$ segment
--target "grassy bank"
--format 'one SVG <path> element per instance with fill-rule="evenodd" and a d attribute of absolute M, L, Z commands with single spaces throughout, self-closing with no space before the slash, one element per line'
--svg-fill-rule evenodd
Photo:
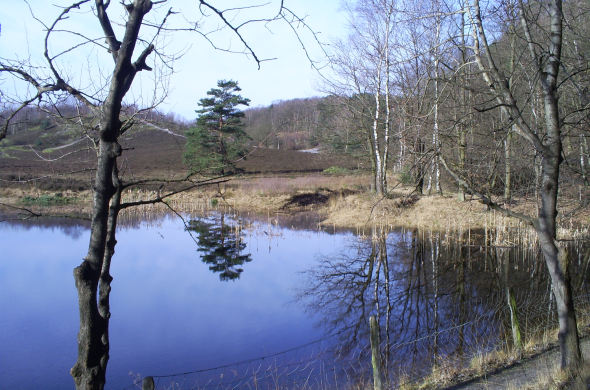
<path fill-rule="evenodd" d="M 394 180 L 388 197 L 378 197 L 370 192 L 370 179 L 368 175 L 333 176 L 322 174 L 312 175 L 308 174 L 303 176 L 284 176 L 239 178 L 218 186 L 211 186 L 176 195 L 166 199 L 167 203 L 178 212 L 196 212 L 213 208 L 225 208 L 243 212 L 280 215 L 297 213 L 303 211 L 313 211 L 318 213 L 324 226 L 342 227 L 362 229 L 376 226 L 386 228 L 402 227 L 444 231 L 458 231 L 472 229 L 510 228 L 522 227 L 522 223 L 513 218 L 507 218 L 496 212 L 486 210 L 485 206 L 476 201 L 458 202 L 456 194 L 436 195 L 418 195 L 412 192 L 412 188 L 403 186 Z M 7 188 L 0 190 L 0 203 L 29 209 L 35 213 L 48 214 L 89 213 L 91 209 L 91 191 L 68 191 L 58 192 Z M 562 234 L 569 234 L 578 227 L 587 227 L 590 223 L 590 214 L 587 209 L 572 213 L 579 204 L 576 200 L 561 198 L 560 203 L 561 215 L 568 217 L 561 221 Z M 515 198 L 507 207 L 514 211 L 536 215 L 535 200 Z M 123 201 L 147 200 L 155 196 L 155 191 L 143 190 L 133 190 L 124 192 Z M 157 212 L 169 209 L 162 205 L 144 207 L 145 211 Z"/>
<path fill-rule="evenodd" d="M 496 348 L 475 354 L 445 356 L 437 359 L 433 363 L 430 373 L 420 379 L 402 375 L 391 386 L 403 390 L 432 390 L 447 389 L 478 390 L 484 389 L 495 390 L 503 389 L 514 390 L 520 389 L 535 390 L 587 389 L 590 384 L 590 362 L 586 362 L 576 370 L 561 370 L 558 337 L 558 328 L 556 323 L 546 322 L 538 325 L 535 331 L 529 333 L 524 337 L 520 357 L 515 350 L 510 336 L 499 340 Z M 578 330 L 581 342 L 581 351 L 586 359 L 590 358 L 590 307 L 585 300 L 577 304 L 576 311 L 578 318 Z M 472 349 L 478 350 L 479 346 Z M 482 344 L 482 350 L 486 350 Z"/>

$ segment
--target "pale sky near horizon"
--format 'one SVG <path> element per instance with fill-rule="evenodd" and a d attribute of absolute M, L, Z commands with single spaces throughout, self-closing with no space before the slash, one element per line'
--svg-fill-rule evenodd
<path fill-rule="evenodd" d="M 160 45 L 168 53 L 186 51 L 185 55 L 174 63 L 175 74 L 170 78 L 169 95 L 160 109 L 166 112 L 171 111 L 189 120 L 195 119 L 198 100 L 221 79 L 233 79 L 239 82 L 243 96 L 251 99 L 251 106 L 270 105 L 273 101 L 322 95 L 314 87 L 319 77 L 311 65 L 295 33 L 286 23 L 280 21 L 267 25 L 261 23 L 250 25 L 242 31 L 244 37 L 260 59 L 277 58 L 262 63 L 259 71 L 255 61 L 240 54 L 232 54 L 216 50 L 200 35 L 193 33 L 171 33 L 169 37 L 160 41 Z M 38 64 L 42 63 L 44 27 L 33 19 L 26 3 L 21 0 L 0 0 L 0 57 L 7 59 L 31 59 Z M 339 10 L 341 0 L 285 0 L 285 6 L 301 17 L 306 16 L 305 21 L 317 34 L 319 41 L 327 43 L 346 34 L 346 17 Z M 85 45 L 65 54 L 58 63 L 71 77 L 71 82 L 75 88 L 91 88 L 91 82 L 98 83 L 101 76 L 95 64 L 101 63 L 105 71 L 112 69 L 112 60 L 103 49 L 91 49 L 91 45 Z M 170 28 L 178 26 L 187 18 L 194 22 L 199 14 L 195 0 L 190 2 L 172 0 L 147 14 L 158 24 L 169 7 L 183 13 L 171 16 Z M 81 10 L 71 14 L 70 18 L 57 26 L 81 32 L 94 39 L 103 37 L 97 20 L 87 6 Z M 245 4 L 271 4 L 231 16 L 236 23 L 253 17 L 268 16 L 276 12 L 279 1 L 216 0 L 211 2 L 217 7 L 224 5 L 228 7 Z M 48 24 L 52 23 L 62 10 L 54 5 L 67 6 L 73 2 L 56 0 L 51 4 L 41 0 L 30 0 L 29 3 L 36 17 Z M 149 90 L 154 88 L 154 77 L 159 73 L 155 72 L 140 72 L 141 79 L 137 79 L 128 97 L 142 96 L 145 104 L 150 94 Z M 311 34 L 300 26 L 297 30 L 313 60 L 325 63 L 322 52 Z M 69 34 L 55 33 L 50 47 L 53 54 L 66 49 L 81 40 Z M 211 36 L 220 47 L 235 49 L 239 47 L 239 40 L 232 32 L 226 31 Z M 5 76 L 0 80 L 0 86 L 5 92 L 17 89 L 22 92 L 24 87 Z M 120 20 L 121 4 L 113 1 L 108 10 L 113 22 Z M 219 21 L 212 16 L 204 20 L 203 31 L 214 29 Z"/>

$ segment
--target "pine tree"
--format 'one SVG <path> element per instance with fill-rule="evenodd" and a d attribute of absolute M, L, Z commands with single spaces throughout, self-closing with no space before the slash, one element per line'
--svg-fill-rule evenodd
<path fill-rule="evenodd" d="M 242 119 L 245 114 L 236 107 L 242 105 L 249 106 L 250 100 L 235 93 L 241 91 L 236 80 L 220 80 L 216 83 L 218 88 L 213 88 L 207 92 L 208 98 L 200 99 L 198 105 L 204 108 L 195 111 L 200 115 L 196 121 L 196 127 L 189 129 L 186 133 L 188 138 L 183 162 L 190 167 L 192 171 L 207 175 L 231 174 L 236 171 L 235 162 L 246 154 L 245 144 L 250 138 L 243 129 Z"/>

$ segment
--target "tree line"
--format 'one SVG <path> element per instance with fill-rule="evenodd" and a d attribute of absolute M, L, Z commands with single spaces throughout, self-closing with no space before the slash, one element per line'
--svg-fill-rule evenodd
<path fill-rule="evenodd" d="M 461 201 L 468 195 L 505 215 L 517 218 L 535 229 L 551 276 L 560 320 L 559 338 L 562 355 L 562 366 L 577 366 L 581 360 L 572 293 L 568 270 L 568 254 L 557 237 L 558 193 L 569 185 L 587 185 L 590 94 L 590 37 L 588 2 L 575 0 L 566 2 L 556 0 L 528 1 L 430 0 L 415 2 L 400 0 L 360 0 L 347 2 L 345 8 L 349 15 L 349 35 L 333 44 L 330 54 L 332 76 L 324 77 L 324 92 L 330 94 L 337 110 L 343 113 L 331 129 L 333 139 L 351 139 L 349 131 L 355 131 L 354 142 L 365 143 L 373 165 L 373 189 L 385 197 L 390 191 L 388 174 L 393 168 L 406 171 L 417 192 L 443 192 L 441 184 L 443 174 L 453 183 Z M 525 214 L 515 211 L 510 204 L 517 197 L 536 201 L 537 213 Z"/>

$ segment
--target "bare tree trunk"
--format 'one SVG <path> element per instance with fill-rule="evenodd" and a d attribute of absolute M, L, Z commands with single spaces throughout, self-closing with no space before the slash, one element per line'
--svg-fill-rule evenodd
<path fill-rule="evenodd" d="M 90 232 L 90 242 L 88 252 L 81 265 L 74 269 L 74 276 L 79 299 L 80 329 L 78 336 L 78 359 L 71 372 L 76 384 L 76 389 L 103 389 L 105 382 L 106 367 L 108 360 L 108 318 L 102 316 L 98 306 L 97 295 L 98 286 L 103 272 L 103 262 L 108 253 L 106 248 L 109 217 L 109 204 L 114 192 L 112 177 L 117 157 L 121 154 L 121 147 L 116 141 L 110 142 L 101 140 L 98 164 L 95 181 L 93 216 Z"/>
<path fill-rule="evenodd" d="M 461 118 L 456 118 L 460 121 L 458 126 L 459 134 L 459 169 L 464 173 L 466 166 L 466 151 L 467 147 L 466 142 L 466 127 Z M 461 66 L 466 67 L 469 61 L 467 55 L 468 48 L 467 46 L 466 37 L 463 33 L 461 36 Z M 461 96 L 464 105 L 468 105 L 470 100 L 471 92 L 466 89 L 463 89 Z M 465 201 L 465 189 L 461 186 L 458 187 L 458 200 L 461 202 Z M 462 69 L 461 72 L 461 83 L 464 87 L 468 85 L 468 79 L 466 75 L 466 70 Z M 465 32 L 466 20 L 466 15 L 461 13 L 461 30 Z"/>
<path fill-rule="evenodd" d="M 379 195 L 383 195 L 384 191 L 383 184 L 383 171 L 382 173 L 383 165 L 380 151 L 378 129 L 379 122 L 380 104 L 381 65 L 380 61 L 378 65 L 377 82 L 377 87 L 375 92 L 375 113 L 373 119 L 372 135 L 373 151 L 375 162 L 375 170 L 374 174 L 375 178 L 375 192 Z"/>
<path fill-rule="evenodd" d="M 466 162 L 466 135 L 463 126 L 460 126 L 459 143 L 459 168 L 463 171 L 465 170 Z M 465 201 L 465 191 L 463 187 L 459 186 L 458 193 L 458 199 L 461 203 Z"/>
<path fill-rule="evenodd" d="M 425 169 L 424 168 L 423 156 L 425 149 L 425 144 L 418 134 L 418 137 L 416 143 L 415 149 L 418 154 L 417 160 L 415 158 L 416 164 L 416 177 L 417 181 L 416 190 L 419 194 L 423 194 L 424 184 Z"/>
<path fill-rule="evenodd" d="M 115 246 L 117 242 L 115 236 L 120 203 L 121 199 L 122 186 L 118 176 L 118 170 L 116 164 L 113 165 L 112 178 L 115 190 L 109 209 L 109 214 L 107 222 L 107 233 L 106 250 L 104 256 L 99 285 L 99 294 L 98 307 L 99 313 L 103 320 L 105 325 L 101 341 L 103 345 L 103 355 L 100 366 L 106 372 L 110 349 L 109 336 L 110 302 L 111 283 L 113 279 L 110 273 L 110 267 L 112 258 L 115 252 Z"/>
<path fill-rule="evenodd" d="M 512 133 L 509 129 L 504 144 L 505 148 L 505 173 L 504 198 L 506 202 L 510 202 L 512 194 L 511 193 L 511 145 Z"/>
<path fill-rule="evenodd" d="M 556 303 L 559 322 L 559 332 L 558 336 L 561 353 L 561 368 L 575 368 L 579 366 L 582 361 L 582 358 L 579 346 L 579 338 L 577 328 L 577 322 L 573 300 L 573 295 L 569 270 L 570 260 L 568 250 L 546 234 L 539 233 L 539 239 L 544 256 L 551 276 L 552 284 L 552 291 L 554 295 Z"/>
<path fill-rule="evenodd" d="M 377 165 L 374 148 L 374 144 L 372 140 L 370 135 L 367 136 L 368 140 L 367 143 L 368 143 L 370 154 L 370 158 L 372 170 L 372 176 L 370 184 L 371 188 L 370 187 L 371 192 L 376 192 L 377 186 Z"/>
<path fill-rule="evenodd" d="M 543 101 L 545 133 L 542 138 L 526 122 L 510 89 L 508 81 L 497 68 L 488 44 L 479 6 L 479 0 L 473 0 L 473 10 L 468 8 L 474 27 L 474 47 L 475 57 L 483 77 L 504 113 L 511 119 L 514 130 L 531 144 L 541 157 L 541 181 L 539 191 L 539 200 L 538 217 L 534 218 L 500 208 L 488 198 L 486 202 L 505 214 L 523 219 L 532 225 L 537 233 L 553 285 L 553 291 L 556 299 L 559 322 L 559 337 L 562 359 L 562 368 L 576 368 L 582 361 L 579 346 L 579 341 L 571 285 L 567 269 L 568 263 L 566 254 L 561 255 L 556 239 L 557 200 L 559 184 L 560 165 L 562 161 L 562 145 L 558 101 L 557 82 L 561 59 L 563 23 L 562 0 L 552 0 L 547 3 L 550 25 L 550 35 L 547 45 L 547 52 L 542 55 L 538 54 L 539 44 L 533 41 L 524 1 L 520 1 L 520 12 L 522 27 L 530 55 L 539 79 L 540 91 Z"/>
<path fill-rule="evenodd" d="M 545 126 L 547 141 L 546 145 L 542 152 L 542 167 L 541 204 L 538 221 L 536 228 L 543 253 L 552 279 L 553 289 L 556 299 L 560 327 L 559 332 L 559 339 L 562 356 L 561 364 L 562 368 L 569 367 L 575 368 L 580 364 L 582 359 L 579 347 L 579 340 L 570 279 L 568 270 L 569 260 L 566 251 L 557 247 L 556 238 L 557 199 L 558 195 L 560 165 L 562 161 L 562 151 L 561 132 L 559 120 L 558 98 L 556 87 L 561 55 L 562 29 L 562 1 L 555 0 L 549 3 L 549 9 L 551 21 L 551 42 L 550 51 L 541 80 L 543 95 L 545 115 Z"/>
<path fill-rule="evenodd" d="M 582 137 L 583 141 L 580 146 L 580 162 L 582 175 L 584 183 L 586 187 L 589 185 L 588 175 L 586 166 L 590 161 L 588 161 L 589 157 L 590 150 L 588 144 L 587 137 L 584 135 L 580 136 Z"/>
<path fill-rule="evenodd" d="M 434 159 L 434 164 L 433 168 L 435 175 L 435 186 L 437 194 L 442 194 L 442 190 L 440 180 L 440 162 L 438 156 L 440 147 L 439 132 L 439 65 L 440 57 L 439 49 L 441 26 L 441 22 L 440 17 L 436 16 L 436 37 L 434 54 L 435 58 L 434 60 L 435 74 L 435 91 L 434 96 L 435 100 L 434 115 L 433 140 L 433 146 L 436 152 Z M 438 15 L 440 6 L 437 0 L 436 1 L 436 12 Z"/>
<path fill-rule="evenodd" d="M 562 159 L 561 154 L 562 148 L 556 95 L 547 93 L 544 98 L 546 118 L 545 122 L 548 139 L 547 145 L 543 151 L 541 167 L 542 171 L 540 191 L 540 197 L 541 203 L 537 222 L 534 226 L 539 238 L 540 245 L 546 261 L 551 278 L 556 301 L 559 320 L 559 339 L 562 356 L 561 364 L 563 368 L 568 367 L 577 367 L 581 361 L 577 324 L 568 269 L 569 263 L 567 252 L 559 247 L 556 238 L 557 199 L 558 195 L 559 169 Z"/>
<path fill-rule="evenodd" d="M 108 323 L 109 318 L 110 262 L 116 241 L 114 237 L 116 220 L 120 198 L 120 184 L 115 177 L 117 174 L 116 161 L 123 151 L 117 141 L 123 132 L 120 118 L 123 98 L 129 90 L 137 73 L 142 70 L 151 70 L 145 63 L 147 57 L 154 49 L 154 45 L 148 45 L 135 61 L 131 61 L 144 16 L 151 10 L 152 2 L 148 0 L 137 0 L 127 8 L 129 13 L 122 42 L 117 41 L 106 11 L 108 4 L 103 4 L 102 0 L 96 0 L 96 12 L 107 39 L 115 64 L 108 95 L 102 106 L 97 109 L 99 114 L 99 152 L 96 170 L 90 240 L 88 252 L 81 265 L 74 269 L 74 276 L 79 299 L 80 329 L 78 336 L 78 359 L 71 372 L 78 390 L 104 389 L 106 369 L 109 356 Z M 100 304 L 97 297 L 99 284 L 101 284 Z"/>
<path fill-rule="evenodd" d="M 505 172 L 504 195 L 505 202 L 510 202 L 512 196 L 511 175 L 511 163 L 512 165 L 511 156 L 512 126 L 509 126 L 504 144 L 505 148 Z M 516 51 L 516 32 L 515 23 L 511 22 L 508 28 L 508 32 L 510 36 L 510 59 L 509 68 L 510 74 L 508 80 L 508 87 L 512 92 L 513 88 L 513 76 L 515 71 Z M 510 1 L 507 12 L 515 16 L 515 5 Z"/>
<path fill-rule="evenodd" d="M 389 88 L 389 81 L 390 83 L 389 74 L 389 61 L 388 52 L 389 48 L 386 44 L 386 74 L 385 97 L 386 113 L 384 135 L 384 144 L 382 162 L 383 165 L 382 170 L 382 182 L 383 192 L 386 193 L 388 189 L 387 184 L 387 174 L 389 155 L 390 131 L 390 115 Z"/>

